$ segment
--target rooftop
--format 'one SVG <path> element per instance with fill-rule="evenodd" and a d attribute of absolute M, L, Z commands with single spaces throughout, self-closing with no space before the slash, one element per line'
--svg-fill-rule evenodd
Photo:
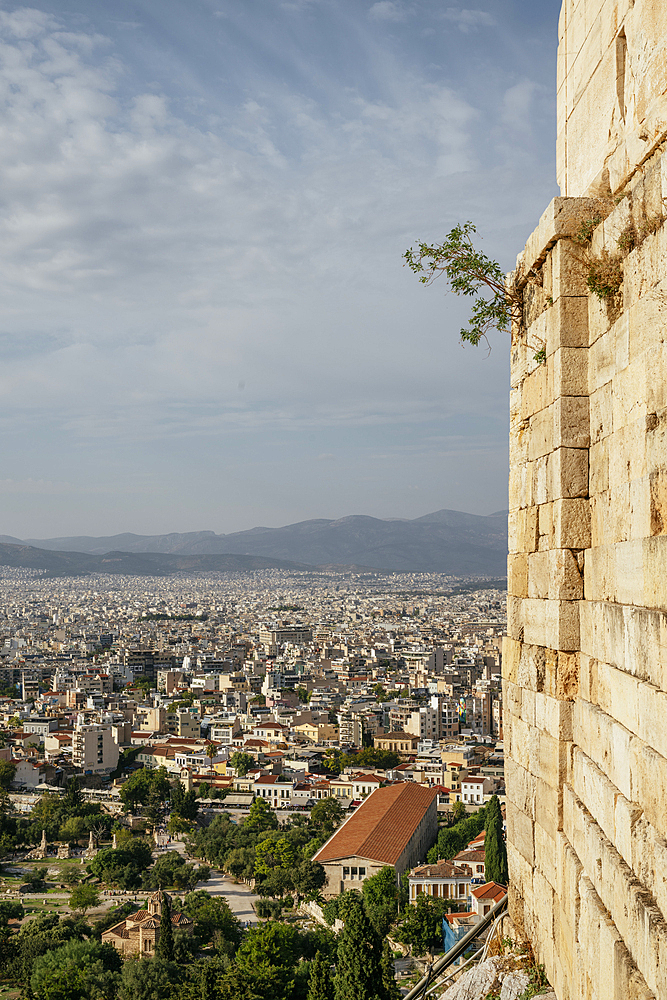
<path fill-rule="evenodd" d="M 436 795 L 435 791 L 410 783 L 404 783 L 376 789 L 343 824 L 314 856 L 313 860 L 322 863 L 343 857 L 356 856 L 391 865 L 397 862 L 419 823 L 423 818 Z"/>

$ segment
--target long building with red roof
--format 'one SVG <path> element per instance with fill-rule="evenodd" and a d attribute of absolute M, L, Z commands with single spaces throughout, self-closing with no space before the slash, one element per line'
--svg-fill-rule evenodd
<path fill-rule="evenodd" d="M 347 889 L 360 888 L 363 881 L 388 864 L 395 869 L 397 877 L 425 858 L 437 835 L 437 794 L 435 790 L 412 783 L 406 782 L 376 789 L 352 814 L 318 851 L 312 859 L 323 865 L 329 881 L 322 894 L 328 899 Z"/>

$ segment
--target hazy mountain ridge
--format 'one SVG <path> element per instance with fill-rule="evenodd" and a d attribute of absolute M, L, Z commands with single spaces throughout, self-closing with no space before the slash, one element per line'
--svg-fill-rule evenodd
<path fill-rule="evenodd" d="M 0 542 L 0 565 L 45 570 L 49 576 L 62 576 L 106 573 L 119 575 L 164 576 L 179 572 L 246 572 L 251 570 L 273 568 L 292 570 L 301 570 L 311 568 L 290 561 L 254 556 L 231 554 L 203 554 L 131 553 L 119 551 L 108 552 L 102 555 L 71 551 L 49 550 L 26 545 Z"/>
<path fill-rule="evenodd" d="M 353 515 L 335 520 L 313 519 L 277 528 L 260 527 L 224 535 L 206 531 L 146 536 L 129 533 L 98 537 L 87 536 L 22 540 L 0 535 L 0 541 L 12 545 L 65 553 L 70 556 L 80 553 L 98 557 L 112 555 L 118 561 L 121 554 L 140 556 L 167 555 L 183 557 L 235 555 L 310 565 L 353 565 L 408 572 L 440 572 L 455 575 L 506 575 L 507 514 L 503 512 L 483 516 L 448 510 L 442 510 L 414 519 L 380 519 L 365 515 Z M 169 572 L 166 561 L 160 566 L 162 572 Z"/>

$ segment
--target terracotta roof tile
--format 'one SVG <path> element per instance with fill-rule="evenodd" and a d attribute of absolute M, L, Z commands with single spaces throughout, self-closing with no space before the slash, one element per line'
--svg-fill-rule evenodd
<path fill-rule="evenodd" d="M 343 857 L 356 856 L 390 865 L 395 864 L 436 796 L 434 791 L 412 783 L 402 783 L 375 790 L 315 855 L 313 859 L 321 863 Z"/>

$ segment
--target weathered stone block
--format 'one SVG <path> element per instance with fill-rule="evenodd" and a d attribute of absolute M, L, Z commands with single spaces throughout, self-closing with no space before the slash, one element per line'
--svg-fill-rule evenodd
<path fill-rule="evenodd" d="M 548 363 L 553 366 L 554 392 L 556 396 L 588 396 L 588 348 L 562 347 L 554 351 Z"/>
<path fill-rule="evenodd" d="M 533 866 L 535 858 L 534 853 L 534 841 L 533 822 L 529 816 L 519 810 L 512 802 L 508 800 L 506 811 L 507 837 L 513 848 L 527 863 Z"/>
<path fill-rule="evenodd" d="M 556 399 L 552 407 L 553 417 L 553 429 L 551 437 L 555 445 L 569 448 L 584 449 L 589 448 L 590 440 L 589 401 L 588 396 L 563 396 Z"/>
<path fill-rule="evenodd" d="M 560 348 L 587 348 L 589 340 L 588 327 L 588 296 L 562 296 L 555 300 L 553 306 L 546 312 L 547 324 L 547 357 L 551 355 Z"/>
<path fill-rule="evenodd" d="M 579 499 L 556 499 L 553 504 L 554 545 L 559 548 L 584 549 L 590 547 L 591 533 L 591 518 L 590 503 L 587 498 Z"/>
<path fill-rule="evenodd" d="M 548 475 L 546 483 L 547 494 L 542 502 L 565 498 L 588 497 L 588 449 L 557 448 L 547 459 L 548 465 Z M 536 467 L 541 463 L 537 462 Z"/>

